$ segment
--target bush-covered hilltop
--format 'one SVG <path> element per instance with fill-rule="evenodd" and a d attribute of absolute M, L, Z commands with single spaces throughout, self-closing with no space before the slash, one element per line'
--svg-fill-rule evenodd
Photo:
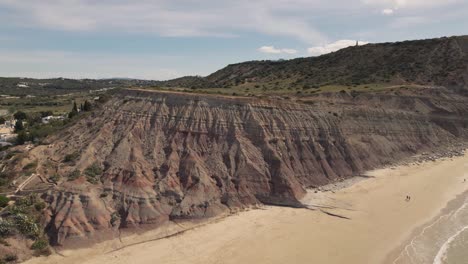
<path fill-rule="evenodd" d="M 302 58 L 280 61 L 253 61 L 230 65 L 206 77 L 184 77 L 160 83 L 165 86 L 195 88 L 250 86 L 270 88 L 277 86 L 316 87 L 330 85 L 354 85 L 375 83 L 422 84 L 441 85 L 454 88 L 468 88 L 468 36 L 456 37 L 364 45 L 345 48 L 336 52 L 316 57 Z"/>

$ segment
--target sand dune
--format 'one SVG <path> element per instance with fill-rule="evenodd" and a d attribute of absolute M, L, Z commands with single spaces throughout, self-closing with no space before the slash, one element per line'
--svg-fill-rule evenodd
<path fill-rule="evenodd" d="M 265 207 L 261 209 L 242 212 L 169 238 L 130 246 L 119 249 L 123 246 L 179 231 L 183 227 L 176 225 L 139 235 L 134 235 L 124 238 L 123 243 L 119 241 L 111 241 L 98 245 L 93 248 L 62 252 L 66 257 L 56 255 L 46 258 L 38 258 L 28 261 L 27 264 L 42 263 L 81 264 L 108 264 L 133 263 L 137 264 L 164 263 L 307 263 L 384 263 L 389 253 L 410 236 L 413 230 L 435 216 L 451 200 L 468 189 L 468 183 L 463 183 L 463 179 L 468 177 L 465 173 L 468 162 L 468 155 L 461 157 L 416 165 L 385 169 L 369 172 L 374 178 L 364 180 L 335 192 L 310 193 L 304 201 L 318 210 L 297 209 L 282 207 Z M 406 194 L 411 196 L 411 201 L 405 201 Z"/>

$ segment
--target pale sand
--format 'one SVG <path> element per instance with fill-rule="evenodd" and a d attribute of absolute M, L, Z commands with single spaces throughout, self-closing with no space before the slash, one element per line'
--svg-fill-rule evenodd
<path fill-rule="evenodd" d="M 436 216 L 445 205 L 457 195 L 468 189 L 468 182 L 463 184 L 463 179 L 468 177 L 468 155 L 452 159 L 430 162 L 419 165 L 398 167 L 394 169 L 384 169 L 370 172 L 375 178 L 362 181 L 333 193 L 312 193 L 304 200 L 310 204 L 324 204 L 340 207 L 346 209 L 327 209 L 330 212 L 351 218 L 349 220 L 327 215 L 318 210 L 297 209 L 282 207 L 265 207 L 261 210 L 252 210 L 240 213 L 191 230 L 181 235 L 128 247 L 109 253 L 105 253 L 123 245 L 118 241 L 111 241 L 86 249 L 63 252 L 67 257 L 56 256 L 32 259 L 28 264 L 40 263 L 83 264 L 108 264 L 133 263 L 137 264 L 168 263 L 176 264 L 181 263 L 281 263 L 383 263 L 388 254 L 409 237 L 414 229 Z M 159 236 L 169 231 L 161 229 L 157 231 L 150 231 L 141 236 L 126 237 L 123 241 L 127 244 Z M 405 202 L 406 195 L 411 195 L 411 202 Z M 172 232 L 180 227 L 171 226 Z"/>

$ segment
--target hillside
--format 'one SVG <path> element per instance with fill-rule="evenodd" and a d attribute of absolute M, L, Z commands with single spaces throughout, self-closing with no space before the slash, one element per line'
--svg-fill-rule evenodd
<path fill-rule="evenodd" d="M 24 178 L 24 168 L 34 164 L 31 173 L 38 176 L 24 191 L 50 187 L 42 196 L 46 202 L 43 222 L 51 244 L 73 246 L 88 241 L 95 241 L 118 236 L 119 230 L 130 228 L 157 227 L 166 222 L 179 219 L 199 219 L 218 215 L 261 203 L 294 206 L 299 206 L 306 189 L 338 181 L 383 165 L 400 161 L 422 151 L 450 148 L 468 138 L 466 115 L 468 111 L 466 98 L 443 88 L 427 88 L 422 90 L 402 90 L 398 96 L 389 91 L 376 94 L 362 93 L 354 96 L 346 92 L 318 96 L 305 104 L 248 98 L 134 90 L 120 90 L 101 108 L 50 138 L 45 144 L 26 151 L 17 158 L 6 157 L 4 161 L 10 180 Z"/>
<path fill-rule="evenodd" d="M 160 83 L 160 85 L 174 87 L 200 88 L 247 87 L 261 89 L 271 89 L 288 87 L 315 88 L 330 85 L 341 85 L 348 86 L 379 83 L 441 85 L 456 89 L 468 89 L 468 36 L 456 37 L 364 45 L 355 47 L 350 47 L 328 54 L 317 57 L 301 58 L 283 61 L 254 61 L 235 64 L 230 65 L 204 78 L 182 78 Z"/>
<path fill-rule="evenodd" d="M 468 139 L 468 96 L 460 91 L 466 91 L 468 37 L 451 38 L 351 47 L 328 55 L 277 62 L 248 62 L 229 66 L 206 77 L 184 77 L 172 81 L 175 87 L 194 85 L 207 88 L 188 89 L 191 93 L 176 91 L 153 91 L 143 88 L 115 89 L 102 104 L 72 120 L 64 127 L 38 144 L 17 146 L 0 153 L 1 178 L 4 184 L 4 193 L 17 201 L 6 207 L 0 214 L 5 221 L 0 222 L 0 237 L 14 246 L 0 245 L 0 254 L 17 254 L 21 261 L 34 255 L 48 253 L 31 249 L 32 239 L 40 239 L 43 251 L 50 245 L 71 248 L 121 236 L 123 230 L 134 232 L 160 227 L 170 221 L 203 219 L 224 215 L 262 204 L 302 207 L 301 200 L 308 189 L 336 183 L 382 166 L 409 161 L 414 155 L 426 153 L 421 160 L 432 161 L 438 157 L 458 155 Z M 303 96 L 237 96 L 200 93 L 209 90 L 235 90 L 230 85 L 271 92 L 283 84 L 295 92 L 310 92 Z M 162 82 L 141 82 L 137 80 L 116 80 L 124 85 L 151 86 Z M 311 89 L 321 90 L 325 85 L 338 87 L 334 93 L 310 93 Z M 33 227 L 34 236 L 26 232 L 30 229 L 16 223 L 19 219 Z M 98 80 L 105 84 L 112 80 Z M 25 241 L 23 246 L 14 241 Z"/>

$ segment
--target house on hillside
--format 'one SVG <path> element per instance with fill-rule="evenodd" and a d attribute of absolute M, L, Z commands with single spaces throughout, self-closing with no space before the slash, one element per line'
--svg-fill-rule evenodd
<path fill-rule="evenodd" d="M 47 116 L 42 118 L 42 122 L 43 124 L 47 124 L 52 121 L 55 120 L 63 120 L 66 118 L 63 116 Z"/>
<path fill-rule="evenodd" d="M 18 82 L 17 87 L 22 88 L 28 88 L 29 86 L 25 83 L 19 83 Z"/>

